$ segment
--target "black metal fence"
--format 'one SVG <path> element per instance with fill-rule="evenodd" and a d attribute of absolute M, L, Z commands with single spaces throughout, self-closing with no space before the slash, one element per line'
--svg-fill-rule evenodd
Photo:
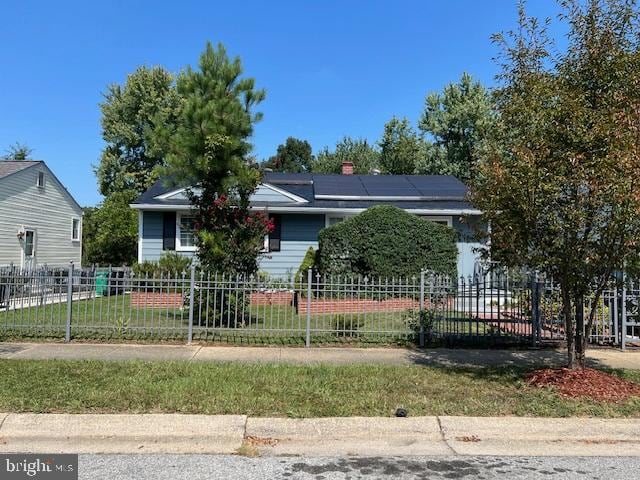
<path fill-rule="evenodd" d="M 396 278 L 326 277 L 309 272 L 301 278 L 287 280 L 205 273 L 194 269 L 155 277 L 137 276 L 129 269 L 76 269 L 72 266 L 64 269 L 44 269 L 25 271 L 16 268 L 0 269 L 0 338 L 45 338 L 105 340 L 144 340 L 155 341 L 314 344 L 350 343 L 394 343 L 426 345 L 541 345 L 563 340 L 565 335 L 559 288 L 556 283 L 529 275 L 488 274 L 454 280 L 424 273 L 417 276 Z M 594 343 L 623 346 L 640 339 L 639 283 L 618 281 L 607 288 L 597 306 L 596 318 L 589 339 Z"/>

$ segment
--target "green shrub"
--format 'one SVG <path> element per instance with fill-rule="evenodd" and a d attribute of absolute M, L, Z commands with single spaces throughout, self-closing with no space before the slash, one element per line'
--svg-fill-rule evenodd
<path fill-rule="evenodd" d="M 192 262 L 191 258 L 183 256 L 178 253 L 174 252 L 167 252 L 161 256 L 158 262 L 158 266 L 160 270 L 166 272 L 179 273 L 186 272 L 190 267 Z"/>
<path fill-rule="evenodd" d="M 297 272 L 295 278 L 296 282 L 300 282 L 306 283 L 307 279 L 308 271 L 311 267 L 312 270 L 315 267 L 316 253 L 313 248 L 314 247 L 309 247 Z"/>
<path fill-rule="evenodd" d="M 142 277 L 155 278 L 171 276 L 180 276 L 183 272 L 187 272 L 191 265 L 191 259 L 174 252 L 167 252 L 161 256 L 158 261 L 145 261 L 140 263 L 134 264 L 133 269 L 134 275 L 140 278 Z"/>
<path fill-rule="evenodd" d="M 456 232 L 450 227 L 423 219 L 396 207 L 382 205 L 373 207 L 356 216 L 322 230 L 319 235 L 319 251 L 317 257 L 317 266 L 321 274 L 332 275 L 362 275 L 372 277 L 403 277 L 418 276 L 423 269 L 453 277 L 457 276 L 457 259 Z"/>

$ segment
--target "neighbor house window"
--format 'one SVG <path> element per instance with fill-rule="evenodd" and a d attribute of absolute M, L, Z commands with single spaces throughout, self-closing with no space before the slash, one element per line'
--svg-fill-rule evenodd
<path fill-rule="evenodd" d="M 25 257 L 32 257 L 34 253 L 35 235 L 35 231 L 31 230 L 26 230 L 24 240 L 24 253 Z"/>
<path fill-rule="evenodd" d="M 177 245 L 177 249 L 182 250 L 195 250 L 196 246 L 195 241 L 195 218 L 193 215 L 185 214 L 177 214 L 177 227 L 176 231 Z"/>
<path fill-rule="evenodd" d="M 80 220 L 76 218 L 75 218 L 73 219 L 72 220 L 72 233 L 71 240 L 74 241 L 79 241 L 80 239 Z"/>
<path fill-rule="evenodd" d="M 42 188 L 44 188 L 45 184 L 45 177 L 44 172 L 40 171 L 37 175 L 37 187 Z"/>

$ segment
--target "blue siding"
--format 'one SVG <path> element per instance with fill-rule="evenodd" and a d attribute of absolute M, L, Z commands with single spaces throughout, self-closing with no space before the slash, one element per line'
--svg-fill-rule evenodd
<path fill-rule="evenodd" d="M 142 255 L 141 257 L 143 261 L 154 261 L 158 260 L 163 252 L 162 248 L 163 242 L 163 212 L 143 212 L 142 233 Z"/>
<path fill-rule="evenodd" d="M 317 240 L 319 231 L 325 227 L 325 214 L 283 214 L 281 218 L 281 252 L 269 252 L 260 260 L 260 269 L 275 277 L 288 277 L 296 273 L 309 247 L 318 248 Z"/>
<path fill-rule="evenodd" d="M 281 218 L 281 252 L 269 252 L 260 261 L 260 269 L 275 277 L 286 277 L 296 273 L 309 247 L 318 248 L 317 238 L 321 229 L 325 227 L 325 214 L 283 214 Z M 474 218 L 461 222 L 459 217 L 453 216 L 453 228 L 459 232 L 458 247 L 458 275 L 468 276 L 473 274 L 478 255 L 475 250 L 484 246 L 474 238 L 474 224 L 478 224 L 478 219 Z M 142 260 L 157 261 L 163 253 L 162 247 L 163 225 L 163 212 L 145 211 L 143 215 L 142 248 Z M 195 252 L 177 252 L 183 255 L 191 257 Z"/>
<path fill-rule="evenodd" d="M 143 211 L 142 234 L 142 261 L 158 261 L 164 252 L 163 249 L 163 212 Z M 195 252 L 189 251 L 176 251 L 181 255 L 189 257 L 193 256 Z"/>
<path fill-rule="evenodd" d="M 476 263 L 479 257 L 478 249 L 482 248 L 485 244 L 478 242 L 476 235 L 476 229 L 480 225 L 480 221 L 479 217 L 465 217 L 463 222 L 460 217 L 454 216 L 452 226 L 459 234 L 457 245 L 458 249 L 458 275 L 467 277 L 473 275 Z"/>
<path fill-rule="evenodd" d="M 317 241 L 318 234 L 325 226 L 325 215 L 309 214 L 285 214 L 281 216 L 282 228 L 282 241 Z"/>

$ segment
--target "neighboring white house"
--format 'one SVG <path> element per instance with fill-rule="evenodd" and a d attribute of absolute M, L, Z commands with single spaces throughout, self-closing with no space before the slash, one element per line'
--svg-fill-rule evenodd
<path fill-rule="evenodd" d="M 63 266 L 72 261 L 80 267 L 82 247 L 82 209 L 43 161 L 0 161 L 0 266 L 13 265 L 28 268 L 45 265 L 52 266 Z"/>

